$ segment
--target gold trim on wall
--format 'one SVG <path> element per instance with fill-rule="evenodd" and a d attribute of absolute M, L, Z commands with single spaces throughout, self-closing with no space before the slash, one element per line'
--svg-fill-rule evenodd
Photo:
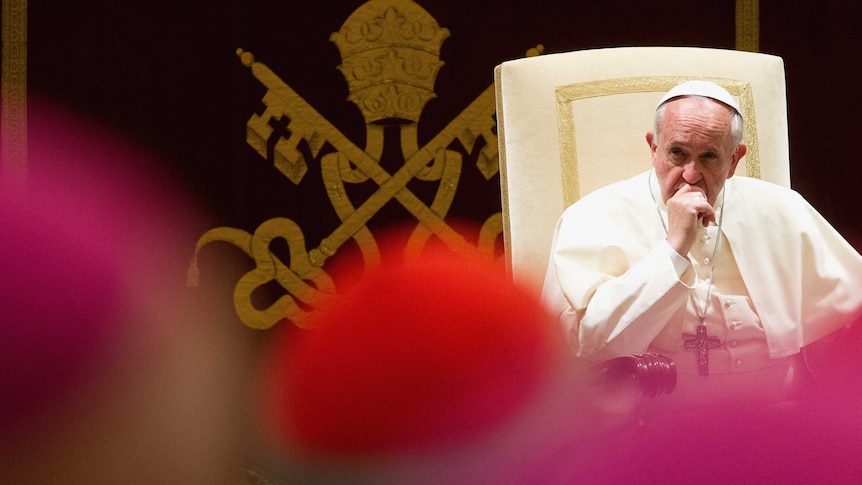
<path fill-rule="evenodd" d="M 686 77 L 670 76 L 648 76 L 644 77 L 633 77 L 584 82 L 558 87 L 556 91 L 558 124 L 562 167 L 563 191 L 565 207 L 580 199 L 580 183 L 578 169 L 578 159 L 575 138 L 576 129 L 573 114 L 573 101 L 588 98 L 633 93 L 655 92 L 663 93 L 679 83 L 690 79 Z M 720 78 L 702 78 L 711 81 L 725 88 L 733 95 L 738 97 L 745 122 L 744 129 L 744 139 L 748 150 L 745 157 L 748 176 L 757 178 L 761 176 L 754 104 L 751 86 L 749 82 Z"/>
<path fill-rule="evenodd" d="M 0 122 L 0 190 L 8 191 L 21 188 L 26 181 L 27 167 L 27 14 L 27 0 L 2 0 L 2 76 L 0 82 L 0 108 L 2 112 Z"/>
<path fill-rule="evenodd" d="M 759 52 L 759 0 L 736 0 L 736 7 L 735 12 L 736 22 L 735 33 L 736 31 L 735 44 L 737 50 L 753 52 Z"/>

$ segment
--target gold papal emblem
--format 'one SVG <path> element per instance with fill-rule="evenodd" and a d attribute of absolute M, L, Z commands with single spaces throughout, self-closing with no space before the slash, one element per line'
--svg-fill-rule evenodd
<path fill-rule="evenodd" d="M 300 184 L 310 163 L 297 147 L 305 140 L 315 160 L 319 159 L 325 193 L 341 222 L 315 247 L 308 250 L 302 228 L 288 217 L 276 217 L 261 223 L 253 233 L 234 227 L 216 227 L 199 237 L 189 276 L 190 285 L 197 284 L 197 254 L 204 245 L 217 241 L 233 244 L 254 260 L 255 267 L 241 277 L 234 289 L 234 306 L 243 324 L 256 329 L 268 329 L 284 318 L 302 327 L 309 313 L 326 298 L 337 294 L 334 282 L 324 265 L 350 238 L 357 244 L 366 269 L 381 262 L 379 245 L 366 223 L 386 204 L 394 199 L 418 221 L 405 246 L 406 253 L 419 253 L 433 235 L 454 251 L 474 253 L 496 264 L 503 264 L 495 254 L 495 244 L 502 231 L 502 213 L 494 213 L 482 224 L 478 243 L 471 243 L 445 220 L 456 192 L 462 169 L 462 153 L 449 149 L 456 141 L 470 154 L 484 140 L 475 166 L 488 181 L 498 172 L 494 89 L 492 84 L 424 146 L 418 146 L 417 125 L 426 102 L 435 97 L 434 82 L 443 63 L 439 56 L 441 45 L 450 33 L 427 12 L 411 0 L 371 0 L 360 6 L 330 38 L 340 51 L 342 62 L 339 68 L 348 83 L 350 100 L 362 111 L 367 136 L 364 149 L 353 143 L 251 53 L 238 48 L 238 58 L 267 89 L 263 97 L 264 113 L 253 114 L 247 123 L 247 142 L 263 159 L 271 159 L 278 170 L 294 184 Z M 399 125 L 402 165 L 392 174 L 380 165 L 384 142 L 384 125 L 395 122 Z M 254 290 L 275 280 L 286 292 L 263 310 L 251 303 Z M 433 201 L 427 205 L 407 187 L 413 179 L 438 182 Z M 352 201 L 345 186 L 370 181 L 376 184 L 375 192 L 365 200 Z M 269 243 L 281 237 L 289 246 L 289 265 L 272 254 Z M 286 118 L 288 135 L 275 134 L 270 122 Z M 326 145 L 334 151 L 318 156 Z"/>

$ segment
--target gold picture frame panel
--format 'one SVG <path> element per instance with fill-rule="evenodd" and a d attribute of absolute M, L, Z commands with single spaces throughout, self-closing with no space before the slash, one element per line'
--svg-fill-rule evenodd
<path fill-rule="evenodd" d="M 619 123 L 629 123 L 623 131 L 635 132 L 637 125 L 644 127 L 643 133 L 652 128 L 653 108 L 662 95 L 675 85 L 690 78 L 679 76 L 644 76 L 608 79 L 584 82 L 557 87 L 555 91 L 557 103 L 557 117 L 559 132 L 561 169 L 565 206 L 573 203 L 586 193 L 621 177 L 619 171 L 600 173 L 602 163 L 594 161 L 584 168 L 579 165 L 579 140 L 601 139 L 597 134 L 603 130 L 603 124 L 615 124 L 614 129 L 619 131 Z M 744 161 L 743 175 L 759 178 L 761 173 L 754 101 L 751 84 L 746 81 L 721 78 L 702 78 L 722 86 L 737 98 L 744 120 L 744 141 L 748 148 Z M 613 160 L 614 166 L 628 173 L 622 175 L 633 175 L 648 168 L 648 152 L 644 141 L 644 158 L 640 160 Z M 613 103 L 615 111 L 611 114 L 606 112 L 610 103 L 604 102 L 606 96 L 626 96 L 628 102 Z M 594 149 L 586 156 L 601 157 L 613 157 L 613 146 L 609 144 L 607 149 Z M 590 131 L 582 136 L 578 130 L 579 126 L 588 126 Z M 589 118 L 589 123 L 578 123 L 579 116 Z M 580 114 L 576 105 L 586 107 Z M 606 139 L 600 143 L 608 144 Z"/>

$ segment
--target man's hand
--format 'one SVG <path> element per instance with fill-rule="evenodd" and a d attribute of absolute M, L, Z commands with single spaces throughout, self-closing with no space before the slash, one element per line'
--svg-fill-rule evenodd
<path fill-rule="evenodd" d="M 668 222 L 668 231 L 667 240 L 671 247 L 681 255 L 687 255 L 695 241 L 697 228 L 700 223 L 705 227 L 711 222 L 716 222 L 715 211 L 700 188 L 686 184 L 681 187 L 667 202 Z"/>

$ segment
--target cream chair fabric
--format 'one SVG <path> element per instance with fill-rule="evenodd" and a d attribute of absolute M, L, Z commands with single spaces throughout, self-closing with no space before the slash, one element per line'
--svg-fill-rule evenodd
<path fill-rule="evenodd" d="M 645 133 L 653 128 L 653 115 L 657 102 L 666 91 L 679 82 L 690 79 L 710 80 L 726 88 L 739 101 L 746 124 L 744 141 L 749 148 L 735 174 L 761 178 L 786 186 L 790 185 L 788 136 L 784 68 L 782 58 L 765 54 L 719 49 L 683 47 L 619 47 L 552 54 L 507 61 L 495 67 L 495 79 L 505 244 L 507 261 L 513 278 L 540 288 L 547 267 L 553 230 L 564 208 L 598 187 L 642 172 L 651 166 Z"/>

